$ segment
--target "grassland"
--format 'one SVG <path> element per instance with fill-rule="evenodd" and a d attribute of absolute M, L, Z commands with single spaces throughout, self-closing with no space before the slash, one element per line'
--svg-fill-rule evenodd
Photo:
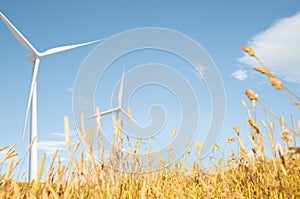
<path fill-rule="evenodd" d="M 300 148 L 296 147 L 296 138 L 300 136 L 300 123 L 295 127 L 294 120 L 290 126 L 280 117 L 267 108 L 253 91 L 246 89 L 245 94 L 250 101 L 250 108 L 244 100 L 242 104 L 248 112 L 247 124 L 250 131 L 249 139 L 252 144 L 251 149 L 247 149 L 244 144 L 245 133 L 240 131 L 239 127 L 233 127 L 234 136 L 227 139 L 229 145 L 233 143 L 238 144 L 238 149 L 220 157 L 216 160 L 212 167 L 206 167 L 200 157 L 192 163 L 187 160 L 190 155 L 189 149 L 180 161 L 168 167 L 159 167 L 153 172 L 144 173 L 142 168 L 148 165 L 140 164 L 139 159 L 129 159 L 129 163 L 133 166 L 132 172 L 125 172 L 113 169 L 115 164 L 119 162 L 123 143 L 122 126 L 122 121 L 114 119 L 115 129 L 113 141 L 115 148 L 110 155 L 112 161 L 107 164 L 95 163 L 90 150 L 84 150 L 78 160 L 75 155 L 80 144 L 85 145 L 89 143 L 78 142 L 71 148 L 70 139 L 69 120 L 65 118 L 66 147 L 71 157 L 67 165 L 62 165 L 60 156 L 58 151 L 53 155 L 52 160 L 48 168 L 44 167 L 45 155 L 42 156 L 37 180 L 31 183 L 19 182 L 15 180 L 12 174 L 22 160 L 13 160 L 17 155 L 13 146 L 7 146 L 0 149 L 0 151 L 7 150 L 6 157 L 1 161 L 0 174 L 0 198 L 121 198 L 243 198 L 300 198 Z M 276 78 L 258 58 L 250 47 L 242 47 L 243 50 L 259 62 L 261 67 L 253 68 L 267 77 L 274 88 L 285 93 L 292 104 L 299 108 L 299 97 L 287 89 L 278 78 Z M 274 143 L 274 122 L 278 122 L 281 127 L 281 143 Z M 266 116 L 258 125 L 255 113 L 256 108 L 263 109 Z M 202 145 L 199 141 L 194 144 L 196 155 L 201 151 Z M 135 146 L 128 146 L 139 154 L 139 145 L 138 140 Z M 265 147 L 271 147 L 272 155 L 266 155 Z M 7 170 L 2 172 L 2 166 L 8 162 Z M 98 130 L 101 126 L 101 118 L 98 114 Z M 220 147 L 215 144 L 215 150 L 221 152 Z M 148 161 L 152 161 L 150 151 Z M 270 120 L 271 114 L 276 121 Z M 83 127 L 80 133 L 85 133 Z"/>

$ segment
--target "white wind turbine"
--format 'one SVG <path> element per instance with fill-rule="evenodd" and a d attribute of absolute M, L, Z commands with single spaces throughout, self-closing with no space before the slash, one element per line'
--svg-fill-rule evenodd
<path fill-rule="evenodd" d="M 0 11 L 0 16 L 1 18 L 19 42 L 27 49 L 33 53 L 27 57 L 27 61 L 32 62 L 33 64 L 33 69 L 30 92 L 28 100 L 27 108 L 26 113 L 22 135 L 22 139 L 24 139 L 24 134 L 26 127 L 30 106 L 31 108 L 31 119 L 30 138 L 30 142 L 33 143 L 30 149 L 29 168 L 29 181 L 36 179 L 37 173 L 37 167 L 38 163 L 37 152 L 37 95 L 36 90 L 37 84 L 36 82 L 40 60 L 40 59 L 47 56 L 65 51 L 80 47 L 98 42 L 102 41 L 103 39 L 93 41 L 85 43 L 65 46 L 58 47 L 52 48 L 43 52 L 38 52 L 28 41 L 15 27 Z"/>
<path fill-rule="evenodd" d="M 124 81 L 125 77 L 124 70 L 123 68 L 123 72 L 120 84 L 117 101 L 118 105 L 116 108 L 113 108 L 109 110 L 101 112 L 100 115 L 103 116 L 114 113 L 114 112 L 117 113 L 118 118 L 120 118 L 120 113 L 122 113 L 136 126 L 142 129 L 143 127 L 131 116 L 133 115 L 128 114 L 122 107 L 123 92 L 124 88 Z M 90 119 L 95 118 L 99 115 L 95 114 L 86 118 L 86 120 Z M 147 135 L 153 139 L 156 139 L 153 136 L 148 134 L 148 132 L 145 132 Z"/>
<path fill-rule="evenodd" d="M 120 117 L 120 113 L 122 113 L 134 123 L 135 125 L 140 126 L 137 121 L 132 118 L 122 107 L 123 90 L 124 88 L 124 69 L 123 72 L 120 84 L 118 95 L 117 101 L 118 105 L 117 107 L 100 113 L 101 116 L 107 115 L 116 112 L 118 116 L 118 118 Z M 89 119 L 97 117 L 97 114 L 90 116 L 85 119 Z"/>

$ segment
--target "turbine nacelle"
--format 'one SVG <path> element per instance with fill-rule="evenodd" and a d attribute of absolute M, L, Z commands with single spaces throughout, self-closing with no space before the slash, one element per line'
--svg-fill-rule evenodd
<path fill-rule="evenodd" d="M 31 54 L 26 57 L 27 62 L 33 62 L 38 58 L 40 58 L 38 56 L 34 54 Z"/>

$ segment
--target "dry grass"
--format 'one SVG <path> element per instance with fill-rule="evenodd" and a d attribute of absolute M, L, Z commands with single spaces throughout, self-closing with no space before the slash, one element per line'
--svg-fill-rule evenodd
<path fill-rule="evenodd" d="M 234 127 L 235 135 L 227 139 L 226 144 L 238 145 L 238 151 L 224 155 L 220 147 L 216 144 L 213 150 L 222 155 L 215 162 L 212 167 L 206 167 L 199 154 L 202 148 L 202 142 L 196 142 L 194 150 L 197 158 L 192 164 L 187 158 L 192 150 L 188 149 L 182 160 L 167 168 L 157 166 L 157 170 L 151 173 L 143 173 L 143 168 L 152 164 L 154 152 L 147 150 L 148 164 L 140 164 L 139 155 L 142 141 L 137 140 L 135 144 L 127 137 L 129 151 L 138 155 L 128 157 L 125 162 L 122 151 L 124 135 L 122 133 L 122 121 L 113 117 L 114 130 L 113 145 L 111 149 L 109 160 L 105 165 L 101 162 L 95 164 L 92 153 L 93 147 L 88 147 L 86 151 L 82 152 L 79 160 L 74 157 L 80 144 L 89 146 L 93 137 L 93 130 L 86 132 L 84 118 L 82 114 L 82 127 L 79 132 L 82 142 L 77 142 L 71 151 L 69 123 L 65 117 L 66 144 L 70 157 L 67 165 L 62 166 L 58 149 L 53 156 L 49 168 L 44 168 L 45 156 L 43 156 L 40 164 L 37 181 L 30 183 L 18 182 L 13 179 L 12 173 L 18 165 L 21 159 L 13 160 L 17 155 L 13 146 L 4 146 L 0 151 L 6 150 L 6 155 L 1 162 L 0 173 L 0 198 L 115 198 L 229 198 L 300 198 L 300 149 L 296 145 L 296 137 L 299 137 L 300 121 L 296 130 L 294 126 L 294 119 L 290 127 L 283 119 L 267 108 L 259 99 L 257 94 L 247 89 L 245 93 L 251 102 L 251 109 L 243 99 L 242 103 L 248 114 L 247 124 L 250 131 L 249 139 L 252 145 L 250 150 L 244 145 L 245 133 L 241 131 L 239 127 Z M 255 70 L 267 76 L 274 88 L 285 92 L 294 105 L 299 104 L 299 98 L 285 87 L 263 64 L 261 68 L 256 66 Z M 281 127 L 282 144 L 274 143 L 275 128 L 274 124 L 269 115 L 272 115 Z M 102 123 L 99 109 L 97 109 L 97 130 L 99 151 L 104 150 L 101 136 L 101 127 Z M 256 103 L 258 103 L 265 113 L 265 119 L 261 120 L 261 125 L 257 122 L 255 109 L 257 109 Z M 256 56 L 254 50 L 248 47 L 243 47 L 244 51 L 262 63 Z M 125 163 L 130 163 L 131 173 L 121 171 Z M 9 162 L 6 171 L 1 171 L 5 162 Z M 272 155 L 266 155 L 267 147 L 271 148 Z M 176 129 L 173 130 L 172 137 L 176 138 Z M 170 157 L 173 151 L 170 144 L 169 149 Z M 117 171 L 111 168 L 120 168 Z"/>

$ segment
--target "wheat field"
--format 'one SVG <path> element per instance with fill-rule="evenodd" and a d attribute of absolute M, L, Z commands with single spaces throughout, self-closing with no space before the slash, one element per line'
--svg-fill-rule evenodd
<path fill-rule="evenodd" d="M 113 169 L 115 164 L 119 164 L 125 137 L 122 133 L 122 122 L 120 118 L 113 118 L 114 128 L 114 136 L 112 141 L 114 148 L 109 155 L 112 161 L 105 163 L 95 161 L 90 149 L 81 152 L 80 158 L 76 158 L 79 146 L 87 143 L 77 142 L 72 148 L 70 140 L 70 130 L 68 117 L 64 118 L 66 147 L 70 155 L 67 165 L 63 165 L 58 150 L 53 155 L 49 167 L 44 167 L 45 155 L 42 156 L 36 181 L 29 183 L 16 181 L 13 174 L 20 165 L 23 159 L 17 159 L 15 145 L 0 147 L 0 152 L 6 150 L 6 156 L 1 160 L 0 171 L 0 198 L 56 198 L 73 198 L 175 198 L 269 198 L 300 198 L 300 150 L 297 146 L 296 139 L 300 137 L 300 121 L 289 124 L 283 118 L 278 116 L 263 103 L 255 92 L 249 89 L 244 92 L 249 101 L 241 101 L 248 114 L 246 126 L 250 129 L 247 133 L 241 131 L 239 127 L 233 127 L 232 136 L 228 138 L 226 142 L 233 149 L 227 154 L 223 154 L 219 146 L 215 144 L 214 150 L 220 154 L 214 161 L 211 167 L 207 167 L 199 155 L 202 148 L 202 142 L 196 142 L 193 147 L 197 158 L 192 164 L 188 159 L 192 152 L 188 149 L 182 159 L 168 167 L 158 167 L 152 172 L 142 172 L 148 164 L 140 164 L 139 158 L 127 159 L 132 168 L 131 173 Z M 260 66 L 253 69 L 266 76 L 273 87 L 280 92 L 284 92 L 293 105 L 300 111 L 299 96 L 287 89 L 281 81 L 271 73 L 250 47 L 245 46 L 241 49 L 259 62 Z M 275 144 L 274 137 L 275 132 L 274 123 L 280 124 L 282 142 Z M 137 140 L 135 144 L 128 146 L 130 150 L 140 153 L 139 147 L 142 143 Z M 262 109 L 265 113 L 265 118 L 256 118 L 256 109 Z M 97 120 L 97 130 L 101 129 L 102 122 L 101 117 L 97 108 L 98 115 Z M 82 114 L 82 127 L 79 133 L 86 133 L 84 118 Z M 147 155 L 150 164 L 153 159 L 153 153 L 148 150 Z M 248 139 L 251 143 L 251 148 L 245 146 L 244 139 Z M 271 149 L 271 155 L 266 155 L 266 147 Z M 2 170 L 4 163 L 8 165 L 6 170 Z M 30 143 L 27 150 L 31 147 Z"/>

